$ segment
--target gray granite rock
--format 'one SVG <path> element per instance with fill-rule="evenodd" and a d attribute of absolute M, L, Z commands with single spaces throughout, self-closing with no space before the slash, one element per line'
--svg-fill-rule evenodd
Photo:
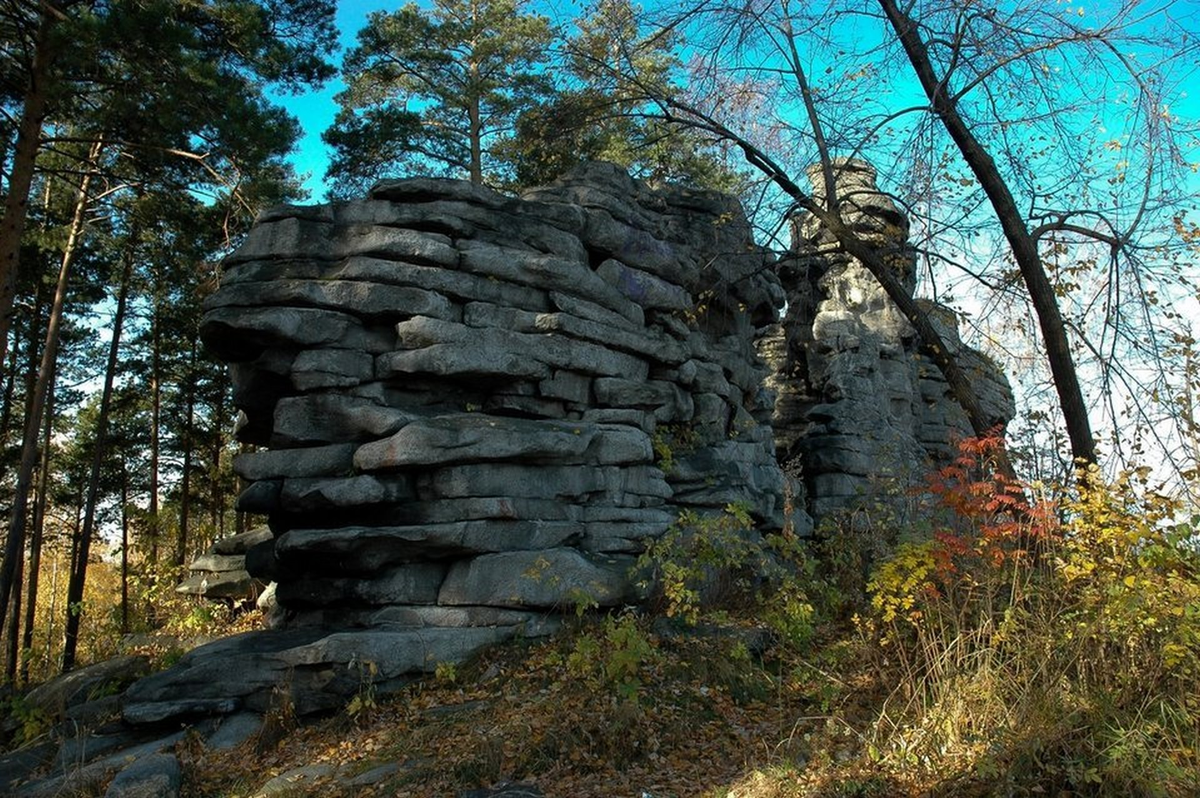
<path fill-rule="evenodd" d="M 301 713 L 336 707 L 362 683 L 351 663 L 383 662 L 380 690 L 515 633 L 544 634 L 585 596 L 609 606 L 636 599 L 628 568 L 685 506 L 719 511 L 729 501 L 745 502 L 766 530 L 783 528 L 786 480 L 771 456 L 769 371 L 753 347 L 758 328 L 772 322 L 786 295 L 736 201 L 713 192 L 646 185 L 610 165 L 590 164 L 518 199 L 457 181 L 421 179 L 382 182 L 366 200 L 268 211 L 225 265 L 223 282 L 206 305 L 202 334 L 215 355 L 231 362 L 240 440 L 271 447 L 238 457 L 235 468 L 249 483 L 237 500 L 242 510 L 266 513 L 274 535 L 238 552 L 217 552 L 197 563 L 199 579 L 234 578 L 232 554 L 244 556 L 245 574 L 276 582 L 272 630 L 199 650 L 162 675 L 143 680 L 124 701 L 125 720 L 140 723 L 205 714 L 264 710 L 272 688 L 287 677 Z M 655 436 L 682 439 L 669 479 L 656 465 Z M 848 372 L 838 387 L 853 388 Z"/>
<path fill-rule="evenodd" d="M 213 750 L 225 750 L 237 747 L 256 735 L 263 726 L 263 717 L 255 713 L 243 712 L 224 717 L 212 732 L 205 738 L 205 746 Z"/>
<path fill-rule="evenodd" d="M 346 395 L 325 393 L 282 398 L 275 407 L 271 445 L 288 450 L 300 446 L 372 440 L 391 434 L 415 417 L 402 409 L 384 406 L 370 400 Z"/>
<path fill-rule="evenodd" d="M 179 761 L 173 754 L 163 753 L 156 753 L 136 759 L 115 776 L 105 793 L 105 798 L 174 798 L 179 795 L 182 784 L 182 772 Z"/>
<path fill-rule="evenodd" d="M 537 607 L 571 609 L 577 601 L 585 600 L 604 606 L 616 605 L 633 597 L 627 576 L 632 563 L 628 558 L 608 557 L 590 558 L 570 547 L 543 550 L 489 554 L 456 563 L 449 572 L 438 596 L 438 603 L 445 605 L 478 604 L 506 607 Z"/>
<path fill-rule="evenodd" d="M 83 667 L 53 678 L 31 690 L 23 699 L 29 708 L 39 710 L 51 718 L 60 718 L 70 708 L 92 700 L 100 693 L 111 694 L 118 692 L 120 688 L 148 671 L 149 662 L 146 657 L 138 655 L 125 655 Z"/>

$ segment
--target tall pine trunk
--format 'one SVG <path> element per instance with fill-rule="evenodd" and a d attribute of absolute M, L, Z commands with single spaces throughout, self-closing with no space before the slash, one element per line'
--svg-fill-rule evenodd
<path fill-rule="evenodd" d="M 13 685 L 17 674 L 21 628 L 21 620 L 24 556 L 24 551 L 20 550 L 18 556 L 12 589 L 13 593 L 8 622 L 8 631 L 5 666 L 5 676 L 8 683 Z"/>
<path fill-rule="evenodd" d="M 7 448 L 10 426 L 12 422 L 12 413 L 20 354 L 20 338 L 14 331 L 13 342 L 9 355 L 9 363 L 6 369 L 5 385 L 3 395 L 3 404 L 0 410 L 0 452 Z"/>
<path fill-rule="evenodd" d="M 129 520 L 128 513 L 129 491 L 129 482 L 128 469 L 122 471 L 121 500 L 121 628 L 122 634 L 128 634 L 130 629 L 129 620 Z"/>
<path fill-rule="evenodd" d="M 160 525 L 159 520 L 159 478 L 161 407 L 161 356 L 160 315 L 162 311 L 161 300 L 156 297 L 151 322 L 151 386 L 150 473 L 148 508 L 149 562 L 151 579 L 154 578 L 158 562 Z"/>
<path fill-rule="evenodd" d="M 81 177 L 74 212 L 62 258 L 56 291 L 50 315 L 38 378 L 34 390 L 33 402 L 26 422 L 8 537 L 5 546 L 3 561 L 0 565 L 0 619 L 7 616 L 17 567 L 25 542 L 28 500 L 34 470 L 38 456 L 42 415 L 49 388 L 49 377 L 53 373 L 58 351 L 64 305 L 72 266 L 85 223 L 85 213 L 88 203 L 87 193 L 93 172 L 89 166 Z M 98 160 L 102 144 L 98 140 L 91 148 L 89 163 L 93 166 Z"/>
<path fill-rule="evenodd" d="M 129 233 L 120 281 L 98 416 L 83 524 L 79 539 L 78 554 L 68 583 L 67 612 L 62 663 L 63 672 L 71 670 L 75 663 L 79 629 L 82 614 L 82 606 L 91 542 L 95 534 L 95 524 L 102 468 L 108 450 L 107 429 L 118 362 L 120 342 L 135 258 L 138 234 L 136 224 Z"/>
<path fill-rule="evenodd" d="M 28 200 L 46 112 L 50 67 L 54 54 L 51 37 L 56 20 L 53 13 L 43 11 L 33 44 L 33 55 L 9 178 L 8 190 L 3 203 L 3 218 L 0 222 L 0 363 L 5 361 L 14 303 L 21 245 L 28 213 Z"/>
<path fill-rule="evenodd" d="M 191 503 L 191 480 L 194 427 L 195 393 L 195 366 L 197 347 L 193 337 L 189 354 L 187 381 L 185 432 L 183 441 L 184 453 L 182 476 L 179 524 L 175 562 L 175 566 L 183 566 L 186 560 L 189 531 Z"/>
<path fill-rule="evenodd" d="M 45 519 L 48 500 L 48 490 L 50 474 L 50 460 L 54 413 L 54 373 L 50 380 L 50 390 L 47 398 L 41 460 L 33 519 L 33 532 L 30 544 L 29 573 L 20 665 L 21 681 L 28 685 L 30 678 L 30 663 L 37 604 L 41 559 L 45 530 Z"/>

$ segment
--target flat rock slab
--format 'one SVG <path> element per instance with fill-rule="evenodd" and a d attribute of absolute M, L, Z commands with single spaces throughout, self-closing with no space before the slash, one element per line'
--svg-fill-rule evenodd
<path fill-rule="evenodd" d="M 172 747 L 184 737 L 185 732 L 178 732 L 171 735 L 128 748 L 65 773 L 54 775 L 20 786 L 14 794 L 19 798 L 49 798 L 66 795 L 94 793 L 109 776 L 124 769 L 131 764 Z"/>
<path fill-rule="evenodd" d="M 258 733 L 262 727 L 263 721 L 262 716 L 256 713 L 242 712 L 223 718 L 215 731 L 206 738 L 205 743 L 208 748 L 214 750 L 225 750 L 237 747 Z"/>
<path fill-rule="evenodd" d="M 136 760 L 118 773 L 105 792 L 105 798 L 176 798 L 179 794 L 182 781 L 182 774 L 179 761 L 173 754 L 157 753 Z"/>
<path fill-rule="evenodd" d="M 475 413 L 464 413 L 414 420 L 387 439 L 363 445 L 354 453 L 354 465 L 365 472 L 410 466 L 427 466 L 451 463 L 505 460 L 533 460 L 539 462 L 558 462 L 577 461 L 586 450 L 597 432 L 595 425 L 581 422 L 566 422 L 499 417 Z"/>
<path fill-rule="evenodd" d="M 175 587 L 177 593 L 215 599 L 253 599 L 257 594 L 257 586 L 262 586 L 245 569 L 220 573 L 206 572 L 194 574 Z"/>
<path fill-rule="evenodd" d="M 148 671 L 149 663 L 146 657 L 134 655 L 126 655 L 87 666 L 55 678 L 35 688 L 28 693 L 25 700 L 29 707 L 41 710 L 51 717 L 59 717 L 69 708 L 98 698 L 100 693 L 112 694 L 118 692 L 120 687 Z"/>
<path fill-rule="evenodd" d="M 50 762 L 59 747 L 55 742 L 45 741 L 15 750 L 0 756 L 0 794 L 13 794 L 17 785 L 29 779 L 31 775 Z"/>
<path fill-rule="evenodd" d="M 288 684 L 296 711 L 300 716 L 342 707 L 361 687 L 361 662 L 375 662 L 380 689 L 401 687 L 405 678 L 434 671 L 441 662 L 460 662 L 480 648 L 501 642 L 515 635 L 522 624 L 497 626 L 448 628 L 403 628 L 394 626 L 333 632 L 312 628 L 254 631 L 220 640 L 192 650 L 171 668 L 139 680 L 125 693 L 124 721 L 136 725 L 230 714 L 247 709 L 259 714 L 270 707 L 272 690 Z"/>
<path fill-rule="evenodd" d="M 255 545 L 269 539 L 273 536 L 269 528 L 264 526 L 217 540 L 212 546 L 211 550 L 213 554 L 222 555 L 243 555 Z"/>
<path fill-rule="evenodd" d="M 317 763 L 292 769 L 276 776 L 265 783 L 253 794 L 254 798 L 272 798 L 283 795 L 302 794 L 309 790 L 321 779 L 332 776 L 336 770 L 333 765 L 326 763 Z"/>
<path fill-rule="evenodd" d="M 632 596 L 627 573 L 632 563 L 627 557 L 587 557 L 571 547 L 539 551 L 523 551 L 483 555 L 467 561 L 459 561 L 453 565 L 438 595 L 438 603 L 444 605 L 488 605 L 506 607 L 535 607 L 569 609 L 579 602 L 594 602 L 602 606 L 614 606 Z"/>

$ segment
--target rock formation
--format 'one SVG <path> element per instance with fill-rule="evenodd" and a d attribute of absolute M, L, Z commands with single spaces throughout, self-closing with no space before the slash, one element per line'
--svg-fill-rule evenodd
<path fill-rule="evenodd" d="M 807 521 L 786 499 L 786 480 L 775 461 L 770 419 L 774 405 L 755 346 L 756 330 L 774 321 L 785 296 L 738 203 L 722 194 L 678 188 L 652 189 L 610 165 L 593 164 L 518 199 L 451 180 L 415 179 L 381 182 L 365 200 L 310 207 L 287 206 L 262 215 L 243 246 L 225 261 L 221 286 L 208 301 L 201 331 L 209 350 L 231 364 L 241 440 L 264 448 L 238 457 L 234 468 L 249 484 L 238 500 L 241 509 L 267 515 L 273 536 L 246 552 L 246 569 L 256 578 L 274 580 L 284 628 L 204 646 L 166 673 L 143 680 L 126 695 L 125 718 L 133 722 L 265 706 L 270 688 L 287 674 L 299 712 L 335 706 L 359 682 L 353 663 L 374 662 L 385 685 L 512 635 L 544 633 L 579 602 L 606 607 L 636 600 L 630 570 L 646 542 L 664 532 L 683 507 L 718 513 L 733 501 L 745 505 L 764 530 Z"/>
<path fill-rule="evenodd" d="M 922 483 L 929 470 L 952 456 L 956 440 L 971 435 L 971 428 L 934 362 L 922 352 L 911 327 L 866 268 L 840 250 L 832 235 L 810 215 L 793 219 L 791 256 L 781 260 L 777 269 L 788 294 L 785 318 L 760 341 L 760 350 L 774 371 L 767 383 L 777 394 L 773 423 L 779 459 L 790 473 L 802 474 L 812 516 L 819 520 L 877 498 L 886 483 L 901 489 Z M 915 253 L 908 241 L 909 221 L 892 199 L 877 189 L 874 170 L 862 161 L 842 160 L 835 162 L 837 196 L 842 217 L 861 236 L 879 247 L 910 294 L 915 286 Z M 1001 426 L 1015 414 L 1011 390 L 1003 373 L 982 354 L 961 343 L 953 310 L 926 300 L 922 304 L 972 382 L 985 412 Z M 818 166 L 808 172 L 816 199 L 824 198 L 823 180 Z"/>
<path fill-rule="evenodd" d="M 214 747 L 231 746 L 255 733 L 272 704 L 300 714 L 341 708 L 369 677 L 381 693 L 514 634 L 545 635 L 578 603 L 607 608 L 640 599 L 631 570 L 638 554 L 686 509 L 719 514 L 732 502 L 746 508 L 762 531 L 785 528 L 804 534 L 818 520 L 853 507 L 886 480 L 920 480 L 970 428 L 938 372 L 875 280 L 809 217 L 794 219 L 792 252 L 776 263 L 756 244 L 737 201 L 712 192 L 648 187 L 608 164 L 592 164 L 517 199 L 457 181 L 417 179 L 382 182 L 362 201 L 270 210 L 225 264 L 220 287 L 208 301 L 201 332 L 210 351 L 231 365 L 241 440 L 259 447 L 234 462 L 246 485 L 238 506 L 267 516 L 270 527 L 216 543 L 180 591 L 233 598 L 272 580 L 274 628 L 201 645 L 164 672 L 139 679 L 120 696 L 93 697 L 93 686 L 140 675 L 144 663 L 131 657 L 83 669 L 29 694 L 58 724 L 61 741 L 0 758 L 0 791 L 43 771 L 16 794 L 38 796 L 95 788 L 113 768 L 126 767 L 113 785 L 131 791 L 178 783 L 179 762 L 164 751 L 181 739 L 179 720 L 192 725 Z M 906 218 L 876 186 L 872 169 L 859 161 L 837 162 L 839 209 L 856 230 L 878 246 L 910 291 L 916 281 Z M 961 344 L 952 312 L 929 302 L 927 307 L 997 424 L 1013 417 L 1012 397 L 1003 375 L 980 354 Z"/>
<path fill-rule="evenodd" d="M 189 565 L 190 575 L 174 589 L 177 593 L 226 602 L 235 607 L 255 602 L 260 598 L 267 586 L 254 578 L 246 571 L 245 560 L 247 551 L 254 546 L 272 537 L 269 529 L 263 527 L 217 540 L 208 550 Z"/>

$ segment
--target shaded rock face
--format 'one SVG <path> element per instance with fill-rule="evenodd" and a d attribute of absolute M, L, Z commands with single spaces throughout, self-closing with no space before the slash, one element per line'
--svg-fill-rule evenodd
<path fill-rule="evenodd" d="M 274 538 L 246 555 L 251 574 L 278 582 L 276 598 L 293 623 L 369 623 L 371 612 L 391 606 L 485 608 L 540 611 L 564 608 L 585 595 L 605 607 L 633 599 L 627 576 L 632 556 L 669 525 L 680 506 L 721 509 L 731 501 L 746 502 L 767 527 L 782 527 L 784 479 L 774 461 L 765 368 L 755 353 L 756 326 L 773 321 L 784 295 L 738 204 L 719 194 L 678 189 L 653 190 L 610 165 L 592 164 L 516 200 L 458 181 L 414 179 L 381 183 L 366 200 L 311 207 L 285 207 L 263 215 L 243 246 L 227 260 L 220 289 L 208 300 L 201 334 L 210 349 L 232 365 L 236 400 L 243 414 L 240 439 L 269 448 L 239 456 L 234 469 L 251 484 L 240 498 L 241 509 L 268 514 Z M 670 474 L 659 468 L 660 451 L 671 436 L 687 441 L 686 451 L 672 452 Z"/>
<path fill-rule="evenodd" d="M 759 350 L 774 371 L 766 384 L 778 394 L 772 419 L 779 459 L 789 473 L 802 474 L 812 515 L 817 521 L 876 499 L 884 481 L 900 489 L 922 484 L 929 471 L 953 456 L 956 441 L 971 434 L 971 428 L 934 362 L 921 351 L 913 329 L 861 263 L 840 251 L 832 235 L 807 214 L 793 220 L 793 252 L 776 267 L 789 296 L 785 318 L 762 338 Z M 876 244 L 910 293 L 915 285 L 915 254 L 908 242 L 909 221 L 893 201 L 876 187 L 874 169 L 859 160 L 835 161 L 836 187 L 842 216 L 859 235 Z M 999 426 L 1008 423 L 1016 411 L 1005 375 L 982 354 L 962 344 L 952 310 L 926 301 L 926 311 L 970 378 L 985 411 Z M 824 180 L 818 167 L 808 173 L 818 199 L 824 198 Z"/>
<path fill-rule="evenodd" d="M 538 634 L 553 628 L 555 615 L 582 602 L 605 607 L 637 600 L 629 570 L 647 542 L 664 533 L 682 507 L 721 513 L 729 502 L 743 502 L 765 530 L 785 526 L 786 480 L 775 461 L 766 367 L 755 353 L 756 332 L 776 319 L 784 294 L 737 201 L 716 193 L 647 187 L 611 165 L 592 164 L 517 199 L 451 180 L 413 179 L 381 183 L 366 200 L 273 210 L 260 218 L 244 245 L 225 262 L 222 284 L 207 302 L 201 331 L 207 347 L 231 366 L 242 440 L 264 448 L 238 456 L 234 468 L 249 484 L 238 500 L 242 510 L 267 514 L 272 536 L 245 552 L 245 568 L 253 578 L 274 582 L 282 629 L 193 651 L 173 669 L 140 682 L 126 695 L 125 720 L 149 723 L 180 715 L 265 708 L 270 687 L 287 673 L 298 711 L 327 709 L 340 688 L 355 689 L 367 659 L 390 684 L 515 633 Z"/>
<path fill-rule="evenodd" d="M 175 588 L 177 593 L 196 596 L 229 603 L 234 606 L 246 605 L 256 601 L 267 586 L 252 578 L 245 569 L 246 553 L 254 546 L 272 537 L 269 530 L 263 527 L 218 540 L 202 555 L 189 565 L 191 574 Z"/>

